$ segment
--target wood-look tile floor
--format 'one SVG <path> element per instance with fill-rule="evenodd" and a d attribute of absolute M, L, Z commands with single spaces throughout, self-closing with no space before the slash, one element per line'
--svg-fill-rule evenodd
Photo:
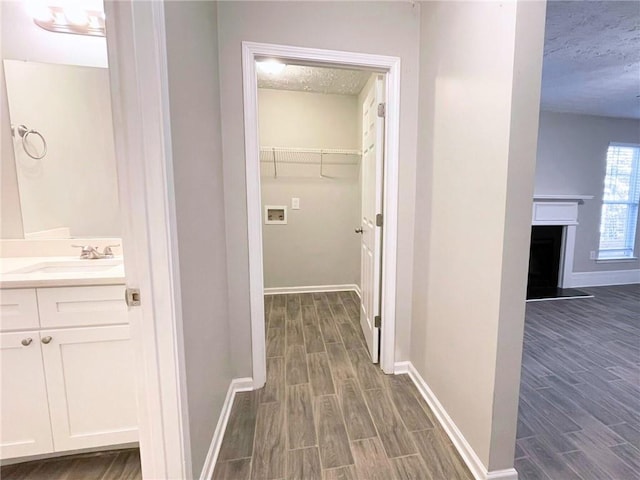
<path fill-rule="evenodd" d="M 347 479 L 376 480 L 410 479 L 423 480 L 468 480 L 472 477 L 412 382 L 406 375 L 386 375 L 371 362 L 359 324 L 359 299 L 351 292 L 265 296 L 267 324 L 267 383 L 261 390 L 240 393 L 236 396 L 214 473 L 214 480 Z"/>
<path fill-rule="evenodd" d="M 569 480 L 573 479 L 616 480 L 640 480 L 640 285 L 627 285 L 586 289 L 595 298 L 527 303 L 515 466 L 521 480 Z"/>
<path fill-rule="evenodd" d="M 0 470 L 0 479 L 5 480 L 142 480 L 139 448 L 60 457 L 52 459 L 33 461 L 12 465 L 2 466 Z"/>

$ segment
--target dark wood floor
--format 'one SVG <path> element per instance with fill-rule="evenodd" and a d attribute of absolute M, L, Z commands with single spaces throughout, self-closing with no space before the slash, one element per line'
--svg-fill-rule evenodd
<path fill-rule="evenodd" d="M 236 396 L 214 474 L 215 480 L 336 479 L 388 480 L 399 479 L 440 480 L 468 480 L 472 477 L 415 387 L 406 375 L 385 375 L 370 360 L 359 325 L 359 299 L 349 291 L 336 293 L 266 296 L 265 303 L 267 318 L 267 385 L 259 391 L 240 393 Z"/>
<path fill-rule="evenodd" d="M 527 307 L 516 455 L 516 466 L 521 480 L 572 480 L 635 480 L 640 479 L 640 285 L 587 288 L 596 298 L 528 303 Z"/>
<path fill-rule="evenodd" d="M 139 449 L 131 449 L 96 453 L 61 457 L 53 459 L 34 461 L 4 466 L 0 470 L 0 479 L 5 480 L 142 480 Z"/>
<path fill-rule="evenodd" d="M 411 381 L 405 376 L 386 376 L 370 362 L 358 322 L 357 298 L 347 291 L 333 294 L 278 295 L 266 297 L 267 327 L 267 385 L 259 391 L 237 394 L 214 474 L 215 480 L 336 479 L 394 479 L 471 480 L 471 476 Z M 528 303 L 527 310 L 515 464 L 521 480 L 639 480 L 640 473 L 640 285 L 587 289 L 596 298 Z M 76 456 L 5 466 L 0 470 L 2 480 L 125 480 L 141 479 L 138 449 Z"/>

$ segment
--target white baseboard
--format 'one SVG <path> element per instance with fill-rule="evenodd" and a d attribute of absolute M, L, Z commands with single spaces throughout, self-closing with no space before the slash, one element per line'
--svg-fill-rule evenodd
<path fill-rule="evenodd" d="M 518 476 L 517 472 L 515 468 L 500 470 L 488 471 L 487 468 L 480 459 L 440 402 L 416 369 L 411 362 L 398 362 L 396 365 L 396 373 L 402 373 L 407 372 L 443 428 L 450 438 L 453 444 L 476 480 L 517 480 Z"/>
<path fill-rule="evenodd" d="M 640 283 L 640 269 L 634 269 L 632 270 L 601 271 L 591 272 L 573 272 L 571 276 L 571 287 L 577 288 L 582 287 L 605 286 L 629 284 L 635 284 Z"/>
<path fill-rule="evenodd" d="M 310 286 L 286 287 L 281 287 L 265 288 L 264 293 L 268 295 L 281 294 L 308 293 L 321 292 L 353 291 L 355 291 L 360 297 L 360 289 L 358 285 L 354 284 L 345 284 L 343 285 L 332 285 Z"/>
<path fill-rule="evenodd" d="M 402 362 L 395 362 L 394 367 L 394 374 L 408 374 L 411 363 L 412 362 L 406 361 Z"/>
<path fill-rule="evenodd" d="M 211 442 L 200 476 L 200 480 L 209 480 L 213 478 L 214 471 L 224 435 L 229 418 L 236 393 L 240 392 L 253 390 L 253 378 L 238 378 L 232 380 L 229 386 L 218 421 Z"/>

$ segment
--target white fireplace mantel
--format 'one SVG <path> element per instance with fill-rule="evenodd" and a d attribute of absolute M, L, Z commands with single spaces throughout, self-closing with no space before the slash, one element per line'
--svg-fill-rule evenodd
<path fill-rule="evenodd" d="M 578 222 L 578 206 L 586 201 L 595 198 L 591 195 L 541 195 L 535 194 L 533 199 L 532 218 L 532 225 L 548 225 L 563 226 L 563 240 L 560 269 L 559 274 L 559 287 L 564 288 L 570 287 L 573 267 L 576 229 Z"/>
<path fill-rule="evenodd" d="M 564 225 L 566 226 L 578 224 L 578 205 L 584 203 L 584 200 L 594 199 L 592 195 L 534 195 L 533 209 L 532 214 L 532 225 Z"/>

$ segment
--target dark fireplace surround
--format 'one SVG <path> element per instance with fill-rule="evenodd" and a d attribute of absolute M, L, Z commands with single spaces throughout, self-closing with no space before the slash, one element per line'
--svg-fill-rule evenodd
<path fill-rule="evenodd" d="M 559 288 L 559 279 L 563 250 L 563 237 L 564 225 L 535 225 L 532 227 L 527 290 L 527 300 L 588 296 L 583 292 L 573 289 Z"/>

